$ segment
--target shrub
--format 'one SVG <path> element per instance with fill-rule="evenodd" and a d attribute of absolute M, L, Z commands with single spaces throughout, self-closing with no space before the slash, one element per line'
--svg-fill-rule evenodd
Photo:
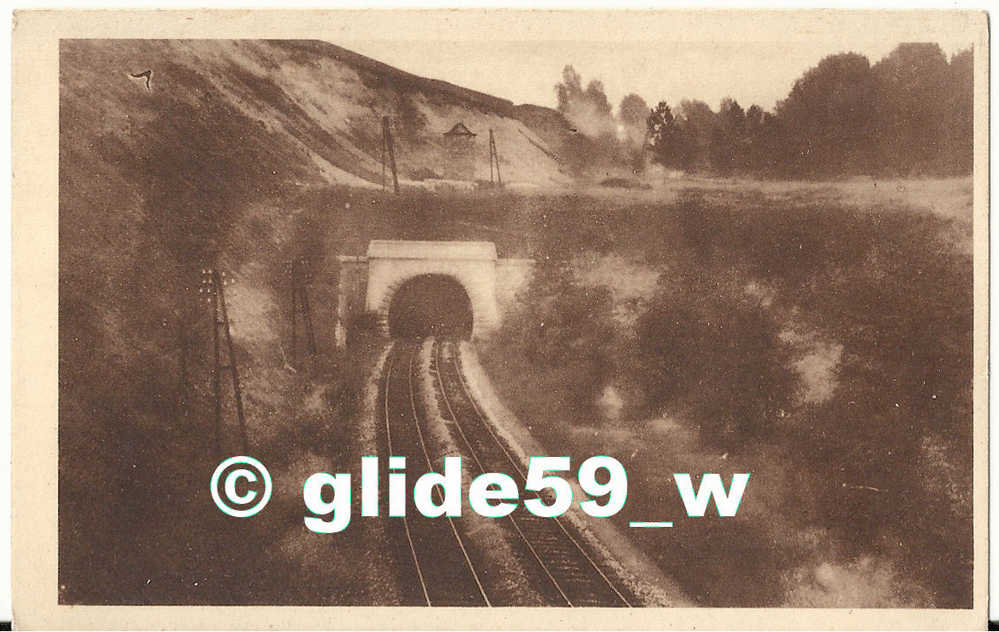
<path fill-rule="evenodd" d="M 789 410 L 798 383 L 790 366 L 790 349 L 780 338 L 781 326 L 759 300 L 745 293 L 736 282 L 725 283 L 694 276 L 685 278 L 671 277 L 639 320 L 637 327 L 640 366 L 648 400 L 654 406 L 687 412 L 705 432 L 705 438 L 720 441 L 767 435 L 783 411 Z"/>
<path fill-rule="evenodd" d="M 507 320 L 505 334 L 517 339 L 519 346 L 530 363 L 544 369 L 564 370 L 565 388 L 578 412 L 591 413 L 595 396 L 614 374 L 613 348 L 616 332 L 612 318 L 613 303 L 610 291 L 603 287 L 588 287 L 577 284 L 564 266 L 551 264 L 538 270 L 515 315 Z"/>
<path fill-rule="evenodd" d="M 436 172 L 432 169 L 427 167 L 420 167 L 410 171 L 410 178 L 417 181 L 423 181 L 429 179 L 440 179 L 441 175 Z"/>
<path fill-rule="evenodd" d="M 381 320 L 379 316 L 376 312 L 366 311 L 353 316 L 348 320 L 347 327 L 347 346 L 354 346 L 364 339 L 381 333 Z"/>

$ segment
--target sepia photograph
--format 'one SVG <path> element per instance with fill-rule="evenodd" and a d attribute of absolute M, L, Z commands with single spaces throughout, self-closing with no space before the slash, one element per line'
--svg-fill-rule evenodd
<path fill-rule="evenodd" d="M 398 627 L 507 626 L 489 607 L 541 614 L 518 625 L 560 627 L 555 612 L 583 608 L 605 627 L 687 626 L 717 609 L 762 608 L 822 613 L 929 612 L 927 622 L 950 628 L 958 613 L 984 615 L 985 364 L 987 256 L 987 31 L 985 14 L 966 12 L 373 12 L 238 15 L 241 32 L 220 13 L 194 11 L 156 17 L 114 13 L 105 27 L 72 26 L 74 15 L 21 14 L 14 41 L 26 50 L 47 19 L 62 18 L 41 65 L 21 56 L 22 72 L 50 70 L 46 121 L 53 122 L 51 249 L 31 250 L 15 229 L 15 261 L 53 260 L 51 330 L 52 416 L 15 413 L 16 435 L 52 430 L 49 492 L 54 575 L 37 584 L 52 610 L 86 613 L 91 606 L 324 606 L 326 626 L 362 626 L 362 614 L 336 622 L 339 606 L 382 606 Z M 15 555 L 25 567 L 30 526 L 15 520 Z M 34 197 L 24 189 L 14 208 L 28 231 Z M 622 617 L 637 609 L 659 614 L 643 623 Z M 93 625 L 131 627 L 128 618 L 97 619 Z M 82 25 L 101 23 L 101 12 L 82 12 Z M 456 620 L 439 607 L 473 608 Z M 32 468 L 21 450 L 14 477 Z"/>

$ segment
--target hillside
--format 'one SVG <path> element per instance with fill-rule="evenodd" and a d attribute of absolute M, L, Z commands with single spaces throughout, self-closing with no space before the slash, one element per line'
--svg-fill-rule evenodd
<path fill-rule="evenodd" d="M 244 41 L 62 40 L 60 53 L 59 234 L 60 599 L 98 604 L 129 586 L 143 586 L 135 599 L 163 603 L 207 603 L 274 598 L 303 602 L 316 596 L 286 594 L 292 578 L 314 570 L 321 585 L 371 586 L 373 593 L 328 595 L 334 603 L 392 603 L 392 591 L 371 578 L 358 579 L 356 564 L 326 545 L 321 565 L 311 570 L 300 560 L 300 511 L 257 522 L 222 552 L 213 537 L 190 537 L 211 530 L 217 517 L 204 485 L 216 456 L 211 381 L 211 314 L 198 288 L 204 268 L 217 266 L 239 281 L 226 291 L 252 449 L 281 480 L 299 480 L 302 463 L 315 470 L 353 459 L 358 382 L 367 374 L 363 349 L 343 356 L 332 349 L 337 253 L 362 252 L 369 238 L 499 238 L 482 224 L 497 223 L 512 191 L 446 195 L 409 189 L 403 197 L 381 191 L 381 115 L 393 118 L 399 168 L 404 185 L 418 186 L 406 176 L 417 169 L 440 171 L 441 134 L 459 120 L 477 133 L 478 176 L 488 179 L 488 128 L 494 129 L 505 181 L 544 186 L 567 180 L 537 134 L 513 115 L 513 104 L 442 82 L 418 78 L 327 44 L 316 42 Z M 308 256 L 314 275 L 311 296 L 319 354 L 310 362 L 293 354 L 288 314 L 289 260 Z M 268 548 L 258 563 L 267 583 L 242 592 L 226 582 L 229 558 L 254 555 Z M 228 390 L 221 450 L 237 450 Z M 385 576 L 378 545 L 369 545 L 372 561 L 361 568 Z M 347 551 L 366 548 L 341 540 Z M 358 528 L 357 538 L 378 538 Z"/>
<path fill-rule="evenodd" d="M 516 115 L 512 102 L 440 81 L 418 77 L 328 43 L 315 41 L 181 40 L 67 41 L 62 44 L 63 95 L 72 105 L 71 114 L 97 139 L 90 160 L 105 158 L 110 144 L 126 153 L 136 153 L 150 131 L 147 126 L 168 112 L 195 112 L 206 120 L 202 133 L 224 134 L 230 144 L 262 146 L 259 158 L 279 171 L 290 169 L 297 183 L 381 186 L 381 116 L 391 116 L 400 178 L 405 182 L 420 172 L 442 174 L 447 160 L 442 134 L 461 120 L 474 134 L 474 167 L 476 179 L 489 179 L 488 130 L 494 129 L 505 181 L 545 185 L 567 181 L 546 142 Z M 144 77 L 129 76 L 152 70 L 148 88 Z M 243 147 L 230 146 L 230 151 L 239 152 Z"/>

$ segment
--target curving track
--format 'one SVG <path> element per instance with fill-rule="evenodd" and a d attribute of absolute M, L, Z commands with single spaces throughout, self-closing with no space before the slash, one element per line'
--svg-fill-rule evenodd
<path fill-rule="evenodd" d="M 521 504 L 508 518 L 511 527 L 519 540 L 529 551 L 544 581 L 536 587 L 551 598 L 550 605 L 569 606 L 632 606 L 624 590 L 616 586 L 564 520 L 556 518 L 541 518 L 524 509 L 523 501 L 539 494 L 524 490 L 526 472 L 497 435 L 471 395 L 462 373 L 455 344 L 451 342 L 434 342 L 434 362 L 438 376 L 439 392 L 444 403 L 444 410 L 454 423 L 468 456 L 477 468 L 476 475 L 486 472 L 501 472 L 513 477 L 521 491 Z"/>
<path fill-rule="evenodd" d="M 635 600 L 597 561 L 570 524 L 561 519 L 539 518 L 523 508 L 522 501 L 537 494 L 523 490 L 526 473 L 492 428 L 467 388 L 454 343 L 434 342 L 431 372 L 437 374 L 437 391 L 442 413 L 456 435 L 468 474 L 473 477 L 484 472 L 503 472 L 514 478 L 522 491 L 520 505 L 510 516 L 497 520 L 507 532 L 513 554 L 528 580 L 547 605 L 566 607 L 590 606 L 627 607 Z M 520 605 L 502 603 L 503 568 L 488 562 L 488 557 L 478 554 L 474 534 L 462 528 L 461 518 L 428 518 L 409 510 L 404 518 L 390 520 L 397 537 L 401 584 L 410 588 L 406 605 L 463 606 Z M 439 471 L 427 446 L 427 421 L 420 416 L 414 381 L 420 344 L 397 341 L 386 363 L 383 382 L 384 413 L 382 439 L 388 455 L 406 456 L 408 471 Z"/>

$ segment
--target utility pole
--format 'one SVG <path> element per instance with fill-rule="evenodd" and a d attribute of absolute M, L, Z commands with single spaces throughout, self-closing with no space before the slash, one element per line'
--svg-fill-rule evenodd
<path fill-rule="evenodd" d="M 390 120 L 388 116 L 383 116 L 382 120 L 383 134 L 383 181 L 384 183 L 385 153 L 387 152 L 390 167 L 392 174 L 394 192 L 399 195 L 399 190 L 393 141 L 390 128 Z"/>
<path fill-rule="evenodd" d="M 230 372 L 240 438 L 240 445 L 244 454 L 248 454 L 248 442 L 242 396 L 235 353 L 231 335 L 229 319 L 224 294 L 224 286 L 235 282 L 231 278 L 227 278 L 224 272 L 220 273 L 216 268 L 202 269 L 201 293 L 206 295 L 206 300 L 212 308 L 214 362 L 212 376 L 212 385 L 215 401 L 215 437 L 216 451 L 219 456 L 223 456 L 222 435 L 223 416 L 222 371 Z M 227 364 L 223 364 L 223 341 L 227 355 Z"/>
<path fill-rule="evenodd" d="M 307 347 L 310 355 L 315 355 L 317 350 L 311 318 L 311 312 L 307 290 L 307 286 L 311 279 L 311 270 L 306 259 L 302 258 L 293 260 L 290 265 L 291 271 L 292 302 L 291 311 L 291 357 L 293 366 L 297 361 L 297 330 L 298 312 L 302 311 L 302 319 L 305 330 Z"/>
<path fill-rule="evenodd" d="M 493 169 L 495 163 L 495 173 L 498 186 L 502 187 L 503 185 L 500 169 L 498 153 L 494 137 L 493 129 L 490 127 L 489 132 L 490 168 L 490 182 L 493 183 Z"/>

